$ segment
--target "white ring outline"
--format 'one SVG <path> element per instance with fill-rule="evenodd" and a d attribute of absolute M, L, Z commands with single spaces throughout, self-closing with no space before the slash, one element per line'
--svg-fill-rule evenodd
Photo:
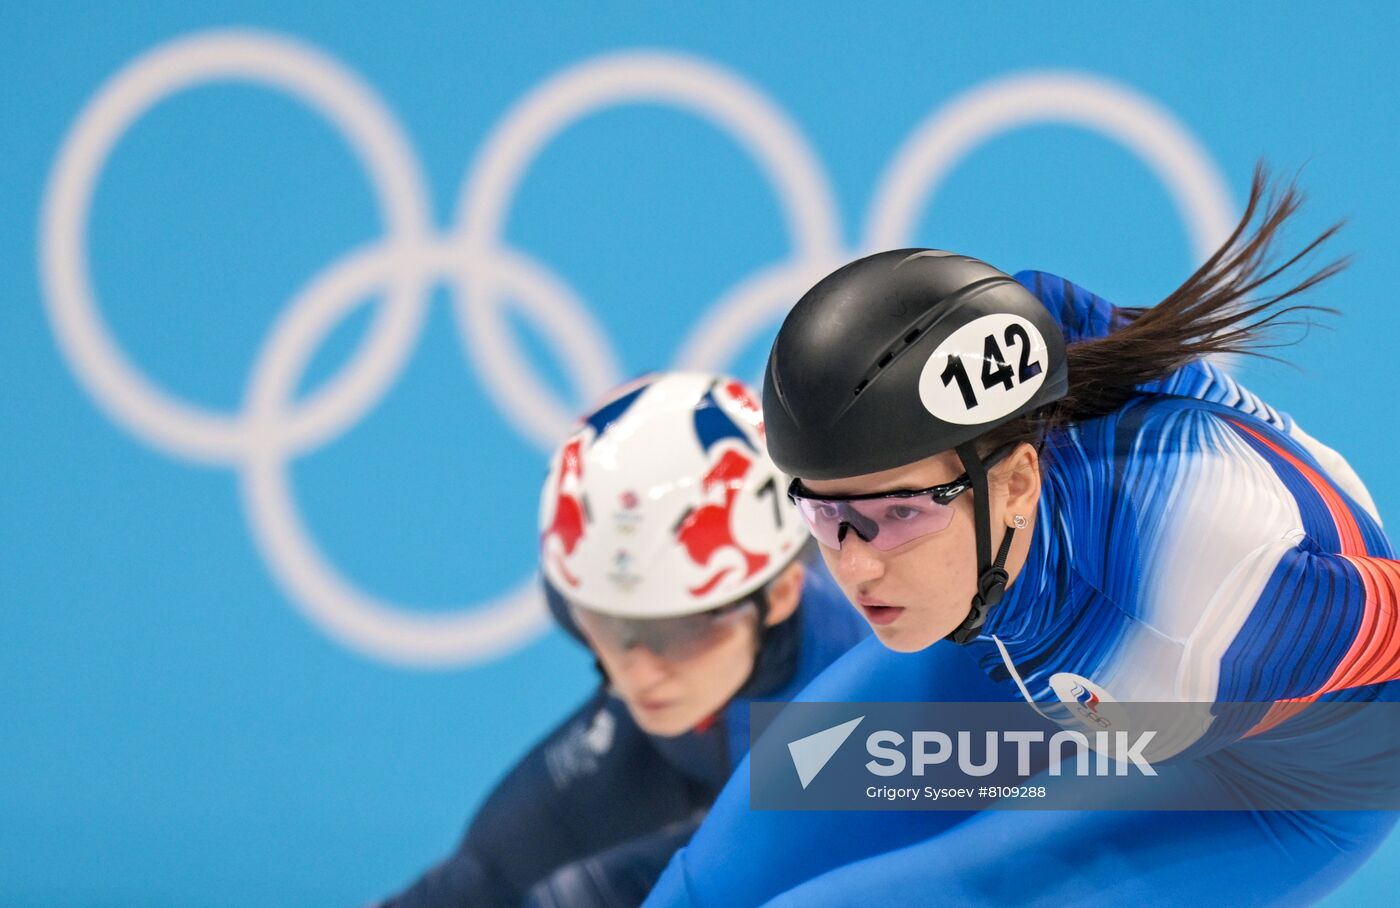
<path fill-rule="evenodd" d="M 949 172 L 972 151 L 1003 132 L 1035 123 L 1060 123 L 1076 125 L 1116 141 L 1149 167 L 1171 196 L 1187 230 L 1197 260 L 1205 260 L 1229 236 L 1235 225 L 1234 207 L 1225 180 L 1200 143 L 1170 112 L 1146 96 L 1116 81 L 1076 72 L 1034 72 L 1014 74 L 981 84 L 953 98 L 918 125 L 900 147 L 876 187 L 864 229 L 864 247 L 871 251 L 907 246 L 917 226 L 917 219 Z"/>
<path fill-rule="evenodd" d="M 530 640 L 549 624 L 533 575 L 506 594 L 486 603 L 441 613 L 408 611 L 359 590 L 329 564 L 308 533 L 294 504 L 284 445 L 266 444 L 253 448 L 243 466 L 240 486 L 247 520 L 263 557 L 293 602 L 312 622 L 352 649 L 404 666 L 439 667 L 478 661 L 506 652 Z M 250 426 L 263 437 L 274 437 L 306 366 L 325 334 L 362 302 L 369 292 L 395 275 L 410 273 L 425 281 L 446 271 L 480 267 L 501 271 L 497 283 L 529 300 L 532 286 L 550 286 L 550 277 L 530 272 L 532 265 L 522 257 L 496 257 L 490 262 L 464 263 L 459 249 L 447 244 L 411 252 L 392 246 L 373 247 L 345 258 L 299 295 L 260 352 L 245 398 Z M 538 310 L 526 310 L 537 319 Z"/>
<path fill-rule="evenodd" d="M 510 108 L 483 142 L 482 151 L 463 179 L 458 195 L 457 237 L 470 260 L 485 260 L 505 247 L 503 231 L 510 203 L 530 166 L 546 146 L 577 121 L 611 107 L 639 103 L 660 104 L 688 113 L 730 138 L 758 165 L 780 204 L 794 250 L 792 261 L 833 261 L 842 245 L 832 189 L 805 138 L 776 104 L 740 78 L 712 63 L 675 52 L 624 51 L 588 59 L 551 76 Z M 481 379 L 504 413 L 522 415 L 517 428 L 548 450 L 559 441 L 573 421 L 572 408 L 557 406 L 546 388 L 524 369 L 512 369 L 508 363 L 523 361 L 497 311 L 497 288 L 491 286 L 486 269 L 469 273 L 467 285 L 455 296 L 462 336 L 473 364 L 495 363 L 492 369 L 477 368 Z"/>
<path fill-rule="evenodd" d="M 1198 260 L 1204 260 L 1229 236 L 1235 225 L 1234 206 L 1225 180 L 1201 144 L 1171 113 L 1148 97 L 1116 81 L 1083 73 L 1054 71 L 1010 74 L 978 85 L 950 99 L 927 116 L 900 145 L 878 182 L 867 213 L 862 252 L 838 254 L 833 263 L 811 263 L 812 270 L 773 268 L 749 277 L 710 309 L 674 358 L 678 368 L 728 372 L 733 359 L 752 339 L 752 335 L 782 315 L 816 280 L 858 255 L 911 245 L 920 213 L 926 210 L 950 171 L 985 142 L 1014 129 L 1039 123 L 1062 123 L 1079 126 L 1121 144 L 1147 166 L 1171 195 Z"/>
<path fill-rule="evenodd" d="M 228 29 L 180 38 L 146 52 L 110 78 L 82 110 L 59 151 L 44 197 L 40 231 L 41 276 L 47 312 L 62 355 L 92 398 L 114 419 L 157 448 L 191 460 L 229 465 L 256 445 L 242 418 L 223 415 L 177 400 L 153 384 L 128 362 L 101 318 L 90 283 L 87 264 L 86 229 L 95 184 L 113 147 L 130 125 L 163 98 L 194 85 L 219 80 L 252 81 L 287 93 L 336 126 L 372 179 L 389 234 L 404 243 L 422 242 L 429 228 L 428 203 L 414 153 L 388 109 L 360 79 L 321 51 L 281 36 Z M 316 444 L 347 424 L 356 392 L 388 377 L 382 365 L 411 340 L 415 301 L 407 287 L 395 287 L 374 321 L 366 340 L 341 373 L 311 395 L 292 434 L 305 446 Z"/>

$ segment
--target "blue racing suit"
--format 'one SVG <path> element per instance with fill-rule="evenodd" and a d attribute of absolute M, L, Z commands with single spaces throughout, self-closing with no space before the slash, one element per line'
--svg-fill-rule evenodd
<path fill-rule="evenodd" d="M 1225 792 L 1248 754 L 1281 754 L 1307 768 L 1307 738 L 1287 723 L 1301 705 L 1320 700 L 1396 700 L 1400 674 L 1400 570 L 1364 489 L 1343 461 L 1211 364 L 1197 362 L 1150 386 L 1113 414 L 1052 433 L 1042 450 L 1042 494 L 1027 561 L 975 640 L 963 649 L 944 642 L 914 654 L 893 653 L 870 638 L 831 667 L 798 698 L 815 701 L 983 700 L 945 680 L 949 661 L 975 659 L 1006 696 L 1023 698 L 1048 715 L 1061 706 L 1063 678 L 1122 702 L 1257 702 L 1247 721 L 1204 721 L 1161 772 L 1160 798 L 1213 785 Z M 748 765 L 740 767 L 691 843 L 674 858 L 646 904 L 704 906 L 902 904 L 1294 904 L 1320 898 L 1359 865 L 1391 829 L 1395 815 L 1380 811 L 1190 811 L 762 812 L 749 810 Z M 1068 342 L 1104 334 L 1124 317 L 1114 306 L 1059 278 L 1028 272 L 1018 276 L 1062 322 Z"/>

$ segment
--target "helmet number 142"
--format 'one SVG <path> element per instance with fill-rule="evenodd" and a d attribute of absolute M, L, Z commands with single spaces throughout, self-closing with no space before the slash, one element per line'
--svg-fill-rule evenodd
<path fill-rule="evenodd" d="M 1031 361 L 1030 341 L 1024 328 L 1018 324 L 1006 327 L 1005 340 L 1008 347 L 1019 345 L 1021 352 L 1019 370 L 1014 370 L 1007 363 L 995 335 L 986 335 L 983 355 L 982 386 L 985 391 L 999 384 L 1009 391 L 1014 389 L 1013 374 L 1023 383 L 1042 372 L 1042 364 L 1038 361 Z M 947 366 L 941 376 L 945 386 L 956 380 L 967 409 L 975 408 L 978 402 L 961 357 L 957 354 L 949 354 Z M 994 364 L 1000 368 L 993 369 Z"/>
<path fill-rule="evenodd" d="M 920 392 L 926 409 L 944 421 L 957 424 L 978 424 L 997 419 L 1029 400 L 1044 379 L 1045 343 L 1032 324 L 1016 316 L 1000 314 L 981 317 L 958 330 L 941 344 L 926 364 L 920 384 Z"/>

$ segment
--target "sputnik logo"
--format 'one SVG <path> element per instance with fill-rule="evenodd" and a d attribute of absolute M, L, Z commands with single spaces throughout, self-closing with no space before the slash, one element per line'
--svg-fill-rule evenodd
<path fill-rule="evenodd" d="M 804 791 L 826 765 L 863 720 L 866 716 L 862 716 L 788 743 L 788 748 L 801 785 Z"/>

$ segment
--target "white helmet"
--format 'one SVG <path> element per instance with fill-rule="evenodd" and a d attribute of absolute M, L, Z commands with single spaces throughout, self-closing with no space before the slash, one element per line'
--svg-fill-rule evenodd
<path fill-rule="evenodd" d="M 755 394 L 735 378 L 699 373 L 655 373 L 621 387 L 587 417 L 553 455 L 539 510 L 541 566 L 548 584 L 575 606 L 623 618 L 660 618 L 686 615 L 719 607 L 755 592 L 791 562 L 809 535 L 787 494 L 787 480 L 767 457 L 762 417 Z"/>

